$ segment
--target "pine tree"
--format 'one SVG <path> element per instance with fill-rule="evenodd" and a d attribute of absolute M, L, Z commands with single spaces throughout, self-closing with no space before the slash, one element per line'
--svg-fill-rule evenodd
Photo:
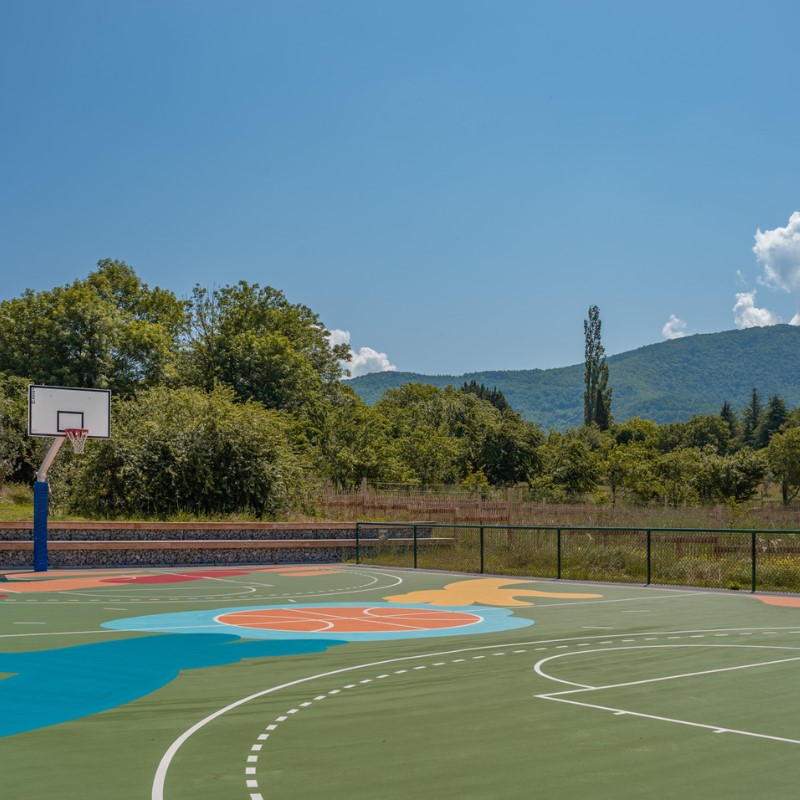
<path fill-rule="evenodd" d="M 745 409 L 743 415 L 743 422 L 742 443 L 746 446 L 755 448 L 757 445 L 757 434 L 762 421 L 763 413 L 763 407 L 756 388 L 752 389 L 751 401 Z"/>
<path fill-rule="evenodd" d="M 466 393 L 474 394 L 480 398 L 489 402 L 499 410 L 503 411 L 511 408 L 502 391 L 495 386 L 491 390 L 483 384 L 478 382 L 473 379 L 469 382 L 465 382 L 461 387 L 459 391 Z"/>
<path fill-rule="evenodd" d="M 772 395 L 769 400 L 760 425 L 756 433 L 756 440 L 757 446 L 761 448 L 767 447 L 773 435 L 779 432 L 783 426 L 788 421 L 789 415 L 788 410 L 784 401 L 778 395 Z"/>
<path fill-rule="evenodd" d="M 611 400 L 612 390 L 608 385 L 608 369 L 604 348 L 601 341 L 601 323 L 598 306 L 594 305 L 588 309 L 588 319 L 584 320 L 585 348 L 585 362 L 584 421 L 586 425 L 597 424 L 601 430 L 607 430 L 612 423 L 611 410 Z"/>
<path fill-rule="evenodd" d="M 719 416 L 725 423 L 728 429 L 731 441 L 732 441 L 738 438 L 740 425 L 739 420 L 730 403 L 726 400 L 723 404 Z"/>

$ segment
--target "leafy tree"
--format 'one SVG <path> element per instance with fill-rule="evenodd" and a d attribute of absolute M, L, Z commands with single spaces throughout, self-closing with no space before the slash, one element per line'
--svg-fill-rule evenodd
<path fill-rule="evenodd" d="M 485 438 L 481 452 L 482 469 L 491 485 L 509 485 L 530 482 L 541 469 L 541 459 L 539 448 L 545 439 L 540 427 L 524 420 L 509 408 L 501 412 L 499 424 L 492 424 Z"/>
<path fill-rule="evenodd" d="M 691 419 L 685 423 L 678 423 L 677 426 L 682 429 L 681 444 L 685 447 L 701 449 L 710 446 L 718 453 L 723 454 L 729 451 L 731 443 L 730 428 L 721 416 L 709 415 L 693 415 Z"/>
<path fill-rule="evenodd" d="M 659 455 L 656 471 L 658 475 L 665 503 L 676 507 L 682 504 L 696 502 L 700 497 L 700 490 L 695 481 L 700 471 L 701 453 L 697 448 L 681 447 Z"/>
<path fill-rule="evenodd" d="M 401 464 L 421 483 L 459 483 L 471 471 L 482 471 L 492 484 L 509 484 L 526 481 L 539 469 L 540 458 L 538 448 L 544 438 L 537 426 L 525 421 L 510 409 L 502 411 L 488 401 L 471 392 L 456 391 L 451 386 L 443 389 L 423 384 L 407 384 L 387 392 L 374 408 L 390 422 L 391 450 Z"/>
<path fill-rule="evenodd" d="M 777 433 L 773 435 L 767 448 L 767 457 L 773 474 L 780 482 L 783 505 L 788 505 L 800 493 L 800 427 L 792 427 L 781 433 Z"/>
<path fill-rule="evenodd" d="M 540 449 L 542 460 L 542 471 L 532 483 L 534 494 L 544 500 L 559 502 L 574 500 L 595 488 L 600 477 L 600 457 L 591 450 L 584 441 L 574 434 L 562 434 L 552 430 Z"/>
<path fill-rule="evenodd" d="M 391 452 L 390 423 L 379 411 L 367 405 L 346 386 L 336 399 L 325 407 L 324 418 L 315 448 L 318 472 L 340 488 L 351 488 L 359 485 L 364 477 L 373 482 L 409 482 L 413 477 Z"/>
<path fill-rule="evenodd" d="M 789 413 L 788 418 L 786 424 L 786 428 L 800 427 L 800 407 L 794 407 Z"/>
<path fill-rule="evenodd" d="M 20 298 L 0 302 L 0 370 L 13 375 L 28 376 L 35 382 L 55 385 L 109 388 L 118 393 L 129 394 L 141 385 L 155 385 L 170 378 L 180 332 L 184 324 L 184 306 L 171 293 L 160 289 L 149 289 L 124 262 L 105 260 L 84 280 L 43 292 L 25 291 Z"/>
<path fill-rule="evenodd" d="M 766 476 L 767 470 L 767 461 L 762 453 L 748 448 L 743 448 L 730 456 L 716 456 L 711 459 L 709 465 L 709 478 L 716 500 L 726 500 L 732 498 L 738 503 L 749 499 L 754 495 Z"/>
<path fill-rule="evenodd" d="M 624 493 L 639 503 L 646 503 L 661 493 L 661 488 L 656 471 L 657 452 L 641 442 L 635 441 L 625 445 L 615 444 L 608 451 L 601 465 L 602 471 L 612 496 L 612 504 L 615 505 L 619 494 Z"/>
<path fill-rule="evenodd" d="M 69 477 L 69 505 L 74 511 L 97 516 L 144 515 L 162 518 L 181 512 L 203 515 L 253 514 L 257 517 L 273 518 L 306 508 L 309 483 L 304 454 L 298 451 L 290 436 L 290 419 L 283 413 L 265 409 L 257 403 L 238 403 L 231 388 L 218 386 L 207 392 L 188 387 L 177 389 L 158 387 L 140 392 L 135 398 L 113 403 L 112 412 L 113 438 L 92 443 L 77 465 L 75 474 Z"/>
<path fill-rule="evenodd" d="M 321 411 L 320 406 L 338 392 L 342 370 L 339 362 L 350 358 L 347 345 L 330 346 L 327 332 L 317 316 L 307 306 L 290 303 L 280 290 L 240 281 L 237 285 L 210 290 L 195 286 L 190 311 L 190 330 L 183 367 L 185 381 L 209 391 L 217 382 L 230 386 L 239 398 L 257 400 L 268 408 L 311 414 Z"/>
<path fill-rule="evenodd" d="M 588 319 L 584 320 L 585 350 L 584 381 L 584 425 L 597 424 L 601 430 L 607 430 L 611 423 L 611 389 L 608 385 L 608 369 L 604 347 L 601 341 L 601 323 L 598 306 L 594 305 L 589 308 Z"/>
<path fill-rule="evenodd" d="M 7 376 L 0 374 L 0 486 L 6 480 L 18 482 L 32 482 L 44 456 L 44 441 L 27 436 L 27 387 L 29 383 L 27 379 L 15 376 Z"/>
<path fill-rule="evenodd" d="M 616 442 L 621 445 L 625 445 L 635 442 L 643 445 L 646 447 L 654 449 L 659 446 L 660 438 L 661 434 L 659 426 L 651 420 L 647 420 L 637 417 L 633 417 L 625 422 L 614 426 L 612 433 Z"/>

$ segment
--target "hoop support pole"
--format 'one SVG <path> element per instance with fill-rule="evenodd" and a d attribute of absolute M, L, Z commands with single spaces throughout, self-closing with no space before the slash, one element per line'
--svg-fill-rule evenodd
<path fill-rule="evenodd" d="M 48 568 L 48 550 L 47 525 L 49 498 L 49 486 L 47 482 L 41 481 L 35 481 L 34 489 L 33 562 L 34 572 L 46 572 Z"/>
<path fill-rule="evenodd" d="M 46 483 L 47 479 L 47 473 L 62 445 L 65 437 L 56 437 L 53 441 L 36 475 L 36 481 Z"/>
<path fill-rule="evenodd" d="M 46 480 L 48 471 L 60 448 L 64 441 L 64 437 L 56 437 L 51 445 L 36 475 L 34 486 L 33 561 L 34 572 L 46 572 L 48 568 L 48 520 L 49 498 L 49 485 Z"/>

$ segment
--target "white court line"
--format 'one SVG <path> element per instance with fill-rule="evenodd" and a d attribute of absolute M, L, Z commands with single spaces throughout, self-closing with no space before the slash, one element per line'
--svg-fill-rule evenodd
<path fill-rule="evenodd" d="M 541 665 L 554 660 L 574 656 L 582 656 L 599 653 L 616 653 L 633 650 L 677 649 L 681 648 L 724 649 L 768 649 L 787 650 L 797 652 L 798 647 L 782 646 L 715 644 L 675 644 L 673 645 L 641 645 L 623 648 L 619 647 L 590 650 L 584 650 L 554 655 L 540 660 L 534 667 L 534 671 L 542 677 L 555 682 L 580 687 L 579 689 L 553 693 L 559 695 L 627 687 L 676 679 L 736 670 L 800 660 L 800 656 L 778 660 L 738 666 L 718 668 L 704 671 L 659 677 L 630 682 L 600 686 L 592 686 L 554 677 L 543 670 Z"/>
<path fill-rule="evenodd" d="M 716 733 L 727 733 L 793 744 L 800 744 L 800 740 L 707 724 L 649 714 L 584 702 L 567 698 L 566 696 L 610 689 L 615 689 L 726 672 L 800 661 L 800 656 L 742 665 L 706 670 L 601 686 L 588 686 L 555 678 L 541 671 L 541 665 L 548 661 L 572 655 L 582 655 L 597 652 L 617 652 L 621 650 L 675 648 L 726 648 L 730 645 L 686 644 L 688 645 L 650 645 L 637 647 L 609 648 L 602 650 L 567 653 L 549 657 L 537 663 L 534 668 L 537 673 L 547 679 L 581 688 L 546 694 L 535 695 L 536 698 L 566 703 L 582 707 L 608 711 L 618 716 L 631 716 L 710 730 Z M 759 645 L 731 645 L 730 648 L 796 650 L 798 648 L 781 646 L 776 647 Z"/>
<path fill-rule="evenodd" d="M 445 651 L 439 651 L 360 664 L 301 678 L 260 691 L 238 700 L 210 714 L 196 723 L 175 739 L 165 752 L 155 772 L 151 792 L 151 800 L 164 800 L 164 790 L 167 773 L 172 762 L 181 747 L 197 732 L 210 723 L 227 713 L 249 702 L 279 691 L 315 680 L 358 670 L 423 659 L 436 658 L 467 653 L 503 648 L 528 646 L 554 643 L 583 641 L 594 637 L 581 636 L 547 640 L 539 640 L 454 649 Z M 666 635 L 667 631 L 648 631 L 637 635 Z M 556 697 L 542 696 L 546 699 L 550 699 L 582 705 L 576 701 L 570 701 Z M 615 635 L 604 634 L 610 637 L 631 635 L 627 633 Z M 796 630 L 798 626 L 787 626 L 786 630 Z M 395 674 L 404 673 L 408 670 L 398 670 Z M 678 631 L 678 633 L 691 633 L 696 631 Z M 708 633 L 720 629 L 708 629 Z M 772 626 L 773 630 L 783 630 Z M 580 654 L 588 652 L 581 649 Z M 721 629 L 730 631 L 739 629 Z M 705 645 L 693 645 L 700 648 Z"/>
<path fill-rule="evenodd" d="M 666 722 L 710 730 L 716 733 L 729 733 L 757 738 L 796 744 L 800 744 L 800 740 L 757 733 L 743 730 L 726 728 L 721 726 L 711 725 L 641 713 L 627 710 L 576 701 L 553 695 L 536 695 L 541 699 L 551 700 L 589 708 L 608 711 L 620 716 L 631 716 Z"/>

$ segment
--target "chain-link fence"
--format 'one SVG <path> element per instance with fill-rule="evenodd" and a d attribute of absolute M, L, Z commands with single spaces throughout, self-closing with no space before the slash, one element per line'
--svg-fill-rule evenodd
<path fill-rule="evenodd" d="M 752 591 L 800 592 L 800 531 L 750 531 L 726 530 L 466 525 L 423 523 L 356 523 L 356 563 L 483 574 L 514 575 L 560 579 L 738 589 Z"/>

